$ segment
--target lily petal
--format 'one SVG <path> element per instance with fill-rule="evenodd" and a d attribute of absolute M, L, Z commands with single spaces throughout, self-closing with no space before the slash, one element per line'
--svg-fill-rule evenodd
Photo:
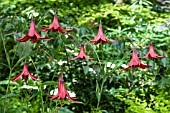
<path fill-rule="evenodd" d="M 27 35 L 22 38 L 16 38 L 16 40 L 19 40 L 21 42 L 25 42 L 29 40 L 30 38 L 31 37 Z"/>
<path fill-rule="evenodd" d="M 19 74 L 11 80 L 14 82 L 17 81 L 23 74 L 23 72 Z"/>
<path fill-rule="evenodd" d="M 50 98 L 50 100 L 54 100 L 59 98 L 59 94 L 56 95 Z"/>
<path fill-rule="evenodd" d="M 28 75 L 34 80 L 37 80 L 37 77 L 31 74 Z"/>

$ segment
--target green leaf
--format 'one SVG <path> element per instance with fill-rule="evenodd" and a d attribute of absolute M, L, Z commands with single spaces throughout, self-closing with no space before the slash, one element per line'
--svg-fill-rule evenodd
<path fill-rule="evenodd" d="M 19 97 L 21 95 L 17 94 L 8 94 L 3 96 L 0 98 L 4 98 L 13 97 Z"/>
<path fill-rule="evenodd" d="M 47 81 L 43 83 L 41 84 L 43 85 L 57 85 L 57 82 L 53 81 Z"/>
<path fill-rule="evenodd" d="M 30 41 L 26 41 L 28 42 L 19 43 L 17 50 L 17 52 L 20 58 L 24 57 L 29 55 L 32 50 L 32 45 L 33 45 Z"/>
<path fill-rule="evenodd" d="M 36 92 L 30 97 L 29 101 L 30 100 L 35 97 L 39 95 L 41 95 L 41 92 Z M 44 92 L 42 92 L 42 96 L 43 95 L 48 95 Z"/>
<path fill-rule="evenodd" d="M 10 80 L 3 80 L 5 81 L 0 81 L 0 85 L 8 85 L 9 81 Z M 18 86 L 20 85 L 16 82 L 10 82 L 10 85 L 14 85 Z"/>
<path fill-rule="evenodd" d="M 87 72 L 88 74 L 89 68 L 88 66 L 84 66 L 83 69 L 86 76 Z"/>
<path fill-rule="evenodd" d="M 19 66 L 17 65 L 27 57 L 25 56 L 21 58 L 17 61 L 17 63 L 13 66 L 13 70 L 16 66 Z"/>
<path fill-rule="evenodd" d="M 58 110 L 58 113 L 74 113 L 65 107 L 56 107 L 56 110 Z"/>
<path fill-rule="evenodd" d="M 99 97 L 100 93 L 100 89 L 97 81 L 96 79 L 96 96 L 99 101 L 100 95 Z"/>
<path fill-rule="evenodd" d="M 162 63 L 165 68 L 167 63 L 167 58 L 162 58 L 161 60 L 161 64 Z"/>

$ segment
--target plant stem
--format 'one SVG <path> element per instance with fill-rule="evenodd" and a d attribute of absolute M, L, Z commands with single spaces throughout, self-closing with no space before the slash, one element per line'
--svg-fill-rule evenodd
<path fill-rule="evenodd" d="M 6 95 L 9 95 L 8 94 L 9 86 L 11 79 L 10 81 L 11 77 L 12 69 L 10 69 L 10 71 L 8 79 L 9 79 L 6 91 Z M 6 108 L 7 100 L 7 96 L 6 96 L 4 102 L 4 113 L 6 113 Z"/>
<path fill-rule="evenodd" d="M 103 88 L 105 81 L 105 76 L 102 80 L 102 84 L 100 90 L 99 97 L 98 97 L 97 110 L 99 107 L 100 102 L 103 89 Z"/>
<path fill-rule="evenodd" d="M 44 113 L 44 107 L 43 102 L 44 104 L 43 100 L 42 89 L 42 85 L 39 87 L 41 87 L 40 91 L 41 89 L 40 93 L 41 91 L 41 99 L 42 109 L 42 113 Z"/>
<path fill-rule="evenodd" d="M 7 89 L 6 89 L 6 95 L 8 95 L 9 85 L 10 84 L 11 74 L 12 73 L 12 69 L 10 64 L 10 59 L 6 49 L 6 46 L 5 46 L 4 37 L 3 37 L 2 32 L 1 32 L 1 38 L 2 38 L 3 46 L 4 47 L 5 55 L 6 55 L 6 58 L 8 63 L 8 66 L 10 70 L 8 79 L 9 81 L 8 81 Z M 6 112 L 7 96 L 5 97 L 5 100 L 4 100 L 4 113 Z M 0 30 L 1 31 L 1 30 Z"/>
<path fill-rule="evenodd" d="M 100 102 L 102 93 L 103 92 L 103 88 L 105 81 L 106 77 L 105 79 L 106 76 L 104 75 L 107 73 L 104 72 L 104 68 L 102 68 L 101 67 L 101 64 L 100 66 L 101 70 L 102 69 L 102 74 L 103 73 L 100 78 L 102 78 L 102 82 L 99 95 L 98 99 L 97 108 L 98 110 Z M 103 52 L 103 45 L 102 45 L 98 47 L 101 47 L 102 53 L 102 61 L 104 57 Z M 102 77 L 102 75 L 103 75 L 103 76 Z"/>
<path fill-rule="evenodd" d="M 5 44 L 3 34 L 2 36 L 2 31 L 1 34 L 3 45 L 6 57 L 8 64 L 9 68 L 11 69 L 10 61 L 9 56 L 7 52 Z"/>

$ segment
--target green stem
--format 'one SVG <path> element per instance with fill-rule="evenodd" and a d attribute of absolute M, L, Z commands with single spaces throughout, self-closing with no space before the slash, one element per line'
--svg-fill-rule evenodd
<path fill-rule="evenodd" d="M 48 13 L 50 10 L 51 9 L 49 9 L 40 20 L 37 25 L 37 27 L 40 23 Z"/>
<path fill-rule="evenodd" d="M 94 45 L 93 44 L 93 49 L 97 57 L 100 67 L 101 68 L 102 68 L 101 63 L 101 62 L 98 55 L 96 51 L 96 49 L 94 49 Z"/>
<path fill-rule="evenodd" d="M 99 95 L 98 99 L 97 108 L 98 110 L 100 102 L 103 89 L 103 88 L 105 81 L 105 76 L 102 81 L 102 85 L 101 86 Z"/>
<path fill-rule="evenodd" d="M 2 36 L 2 32 L 0 29 L 1 33 L 1 36 L 2 40 L 5 53 L 8 64 L 8 66 L 10 70 L 9 76 L 8 79 L 9 80 L 8 83 L 6 91 L 6 95 L 9 95 L 8 94 L 9 86 L 11 77 L 12 69 L 11 68 L 10 59 L 8 54 L 6 48 L 3 35 Z M 4 102 L 4 113 L 6 112 L 6 111 L 7 97 L 8 96 L 6 96 Z"/>
<path fill-rule="evenodd" d="M 9 79 L 6 91 L 6 95 L 9 95 L 8 94 L 9 86 L 11 79 L 10 81 L 11 77 L 12 69 L 10 69 L 10 71 L 9 76 L 8 81 Z M 7 100 L 7 96 L 6 96 L 4 102 L 4 113 L 6 113 L 6 108 Z"/>
<path fill-rule="evenodd" d="M 103 91 L 103 87 L 106 79 L 106 73 L 104 72 L 104 68 L 99 68 L 102 69 L 102 72 L 103 74 L 101 76 L 102 77 L 102 83 L 100 88 L 100 93 L 99 92 L 98 103 L 97 103 L 97 110 L 99 108 L 101 97 Z M 102 49 L 102 59 L 103 59 L 103 45 L 101 49 Z M 98 54 L 97 54 L 97 57 L 98 57 Z M 101 67 L 101 64 L 100 64 L 100 67 Z M 99 58 L 98 59 L 99 59 Z M 100 60 L 99 60 L 100 61 Z M 103 76 L 102 76 L 103 75 Z"/>
<path fill-rule="evenodd" d="M 44 104 L 43 98 L 42 89 L 42 85 L 40 86 L 41 88 L 41 92 L 40 90 L 41 94 L 41 101 L 42 109 L 42 113 L 44 113 L 44 107 L 43 102 Z"/>
<path fill-rule="evenodd" d="M 27 92 L 27 90 L 23 89 L 24 94 L 25 94 L 24 102 L 26 105 L 26 109 L 27 107 L 26 112 L 28 113 L 29 109 L 28 103 L 29 105 L 28 100 L 28 98 L 29 96 Z"/>
<path fill-rule="evenodd" d="M 2 33 L 1 31 L 1 34 L 3 45 L 6 57 L 8 64 L 9 68 L 11 69 L 10 61 L 9 56 L 7 52 L 4 40 Z"/>
<path fill-rule="evenodd" d="M 55 113 L 58 113 L 60 110 L 64 105 L 63 101 L 61 99 L 60 104 L 60 106 L 56 111 Z"/>

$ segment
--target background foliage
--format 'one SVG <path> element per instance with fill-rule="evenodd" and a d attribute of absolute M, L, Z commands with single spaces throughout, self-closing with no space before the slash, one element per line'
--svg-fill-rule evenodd
<path fill-rule="evenodd" d="M 165 1 L 139 0 L 140 1 L 130 0 L 124 0 L 122 4 L 118 4 L 113 0 L 82 0 L 36 0 L 32 1 L 20 0 L 9 1 L 3 0 L 0 4 L 0 32 L 1 36 L 0 41 L 0 93 L 0 112 L 4 112 L 4 104 L 7 97 L 6 108 L 7 113 L 15 112 L 20 113 L 32 112 L 37 113 L 43 112 L 48 113 L 53 113 L 57 111 L 61 113 L 68 112 L 66 113 L 78 112 L 89 113 L 87 112 L 101 113 L 105 112 L 114 113 L 170 113 L 170 92 L 169 88 L 170 78 L 170 66 L 169 62 L 170 50 L 170 18 L 169 20 L 170 11 L 168 7 L 169 2 Z M 59 33 L 41 33 L 41 35 L 53 38 L 53 41 L 39 41 L 36 45 L 29 41 L 25 43 L 20 43 L 14 39 L 22 37 L 28 32 L 31 18 L 34 17 L 38 32 L 44 26 L 48 27 L 51 23 L 54 12 L 58 12 L 59 22 L 62 27 L 69 29 L 73 29 L 67 36 Z M 156 52 L 160 55 L 165 55 L 167 58 L 150 60 L 146 59 L 141 59 L 142 62 L 152 65 L 152 68 L 143 70 L 142 69 L 128 70 L 126 71 L 122 70 L 122 64 L 128 64 L 131 57 L 132 48 L 137 48 L 140 56 L 145 55 L 148 50 L 150 42 L 154 44 Z M 70 61 L 69 58 L 75 57 L 74 53 L 78 53 L 80 45 L 85 43 L 95 37 L 100 23 L 103 25 L 103 31 L 108 39 L 118 40 L 118 43 L 93 45 L 93 44 L 86 46 L 85 50 L 88 55 L 96 60 L 93 61 L 84 60 Z M 63 72 L 66 86 L 68 90 L 75 93 L 78 99 L 78 103 L 72 103 L 66 100 L 62 101 L 58 100 L 54 101 L 50 101 L 46 93 L 57 88 L 57 81 L 61 70 Z M 28 61 L 29 70 L 33 75 L 38 76 L 39 80 L 37 81 L 28 80 L 28 83 L 24 83 L 21 79 L 16 82 L 10 82 L 7 96 L 6 94 L 8 85 L 8 81 L 22 71 L 24 60 Z M 38 87 L 38 89 L 29 89 L 21 88 L 26 84 L 30 86 Z M 99 107 L 97 106 L 100 96 L 101 96 Z M 5 50 L 3 45 L 5 45 L 6 51 Z"/>

